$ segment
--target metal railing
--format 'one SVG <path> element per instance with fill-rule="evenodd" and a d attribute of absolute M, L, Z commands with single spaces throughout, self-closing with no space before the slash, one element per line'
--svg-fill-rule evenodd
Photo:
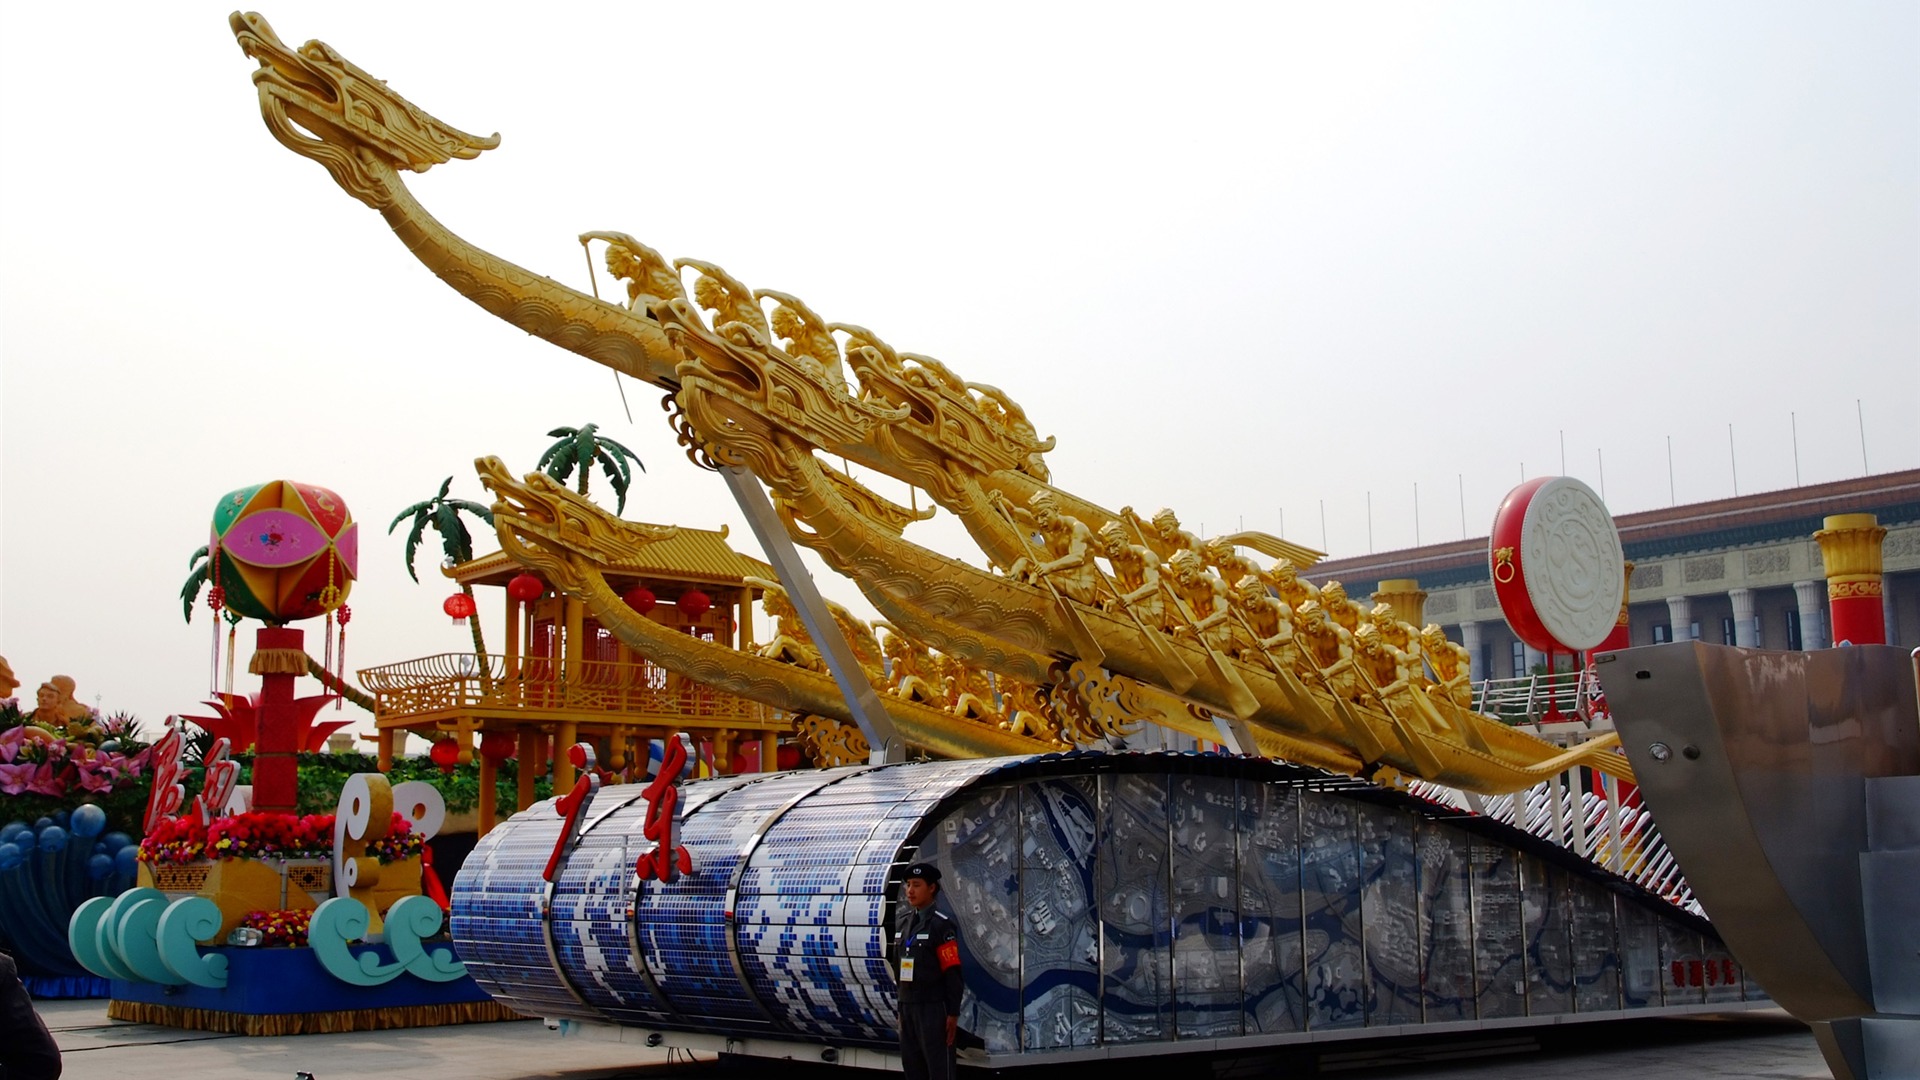
<path fill-rule="evenodd" d="M 381 719 L 455 710 L 526 710 L 670 719 L 701 719 L 757 728 L 781 726 L 777 709 L 676 677 L 651 662 L 625 663 L 585 659 L 570 663 L 545 657 L 508 657 L 497 654 L 445 653 L 358 671 L 359 680 L 376 698 L 376 716 Z"/>
<path fill-rule="evenodd" d="M 1473 710 L 1511 724 L 1532 724 L 1551 719 L 1556 712 L 1560 720 L 1577 720 L 1589 724 L 1605 715 L 1604 697 L 1591 667 L 1575 671 L 1530 674 L 1506 679 L 1486 679 L 1475 686 Z"/>

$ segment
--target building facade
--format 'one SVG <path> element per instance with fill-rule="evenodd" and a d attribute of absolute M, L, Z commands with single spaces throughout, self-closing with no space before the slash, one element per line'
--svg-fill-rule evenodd
<path fill-rule="evenodd" d="M 1616 522 L 1626 557 L 1633 565 L 1628 594 L 1631 645 L 1692 639 L 1773 649 L 1815 649 L 1832 645 L 1822 555 L 1814 536 L 1830 515 L 1871 513 L 1885 529 L 1883 587 L 1887 643 L 1910 648 L 1920 645 L 1920 469 L 1617 516 Z M 1540 668 L 1546 658 L 1519 642 L 1502 617 L 1489 574 L 1487 537 L 1320 563 L 1304 575 L 1318 584 L 1338 579 L 1355 598 L 1371 595 L 1383 580 L 1414 578 L 1426 592 L 1425 620 L 1440 624 L 1474 656 L 1474 679 L 1514 677 Z"/>

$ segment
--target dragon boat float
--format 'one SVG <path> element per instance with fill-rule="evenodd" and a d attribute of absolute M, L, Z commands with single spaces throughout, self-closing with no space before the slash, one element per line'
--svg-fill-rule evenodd
<path fill-rule="evenodd" d="M 615 517 L 539 473 L 519 479 L 497 458 L 478 460 L 503 548 L 653 664 L 781 711 L 836 750 L 829 768 L 688 781 L 668 800 L 660 784 L 601 787 L 590 775 L 558 801 L 526 809 L 484 836 L 452 887 L 454 945 L 474 979 L 516 1010 L 669 1045 L 885 1065 L 894 1037 L 895 989 L 884 958 L 904 865 L 918 857 L 944 862 L 968 960 L 967 1024 L 1002 1066 L 1091 1056 L 1190 1053 L 1426 1030 L 1468 1030 L 1768 1004 L 1715 935 L 1645 811 L 1617 794 L 1635 772 L 1610 731 L 1564 746 L 1472 709 L 1469 656 L 1391 595 L 1369 608 L 1303 577 L 1321 553 L 1259 532 L 1196 540 L 1170 511 L 1111 510 L 1054 480 L 1053 443 L 1010 395 L 853 323 L 829 321 L 792 294 L 750 287 L 709 261 L 666 258 L 622 231 L 585 232 L 626 290 L 623 302 L 605 301 L 502 259 L 440 225 L 409 191 L 403 176 L 498 146 L 440 122 L 318 40 L 290 48 L 257 13 L 231 16 L 271 134 L 384 218 L 410 253 L 459 294 L 517 328 L 663 391 L 672 426 L 693 464 L 721 473 L 743 503 L 772 494 L 763 546 L 799 543 L 854 583 L 885 621 L 880 633 L 840 611 L 828 617 L 779 557 L 772 559 L 805 624 L 756 653 L 724 649 L 633 614 L 607 579 L 661 534 Z M 896 504 L 830 463 L 840 459 L 900 481 L 961 521 L 982 563 L 958 560 L 905 538 L 932 509 Z M 1148 725 L 1220 747 L 1207 755 L 1117 752 Z M 913 657 L 940 658 L 956 685 L 985 678 L 978 693 L 919 693 Z"/>

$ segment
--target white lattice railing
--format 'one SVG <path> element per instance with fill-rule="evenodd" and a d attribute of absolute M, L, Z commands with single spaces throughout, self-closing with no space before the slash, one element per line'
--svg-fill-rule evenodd
<path fill-rule="evenodd" d="M 1701 909 L 1649 812 L 1639 805 L 1622 805 L 1618 799 L 1572 789 L 1565 774 L 1524 791 L 1500 797 L 1479 797 L 1423 781 L 1415 781 L 1408 789 L 1415 795 L 1497 820 L 1561 847 L 1627 879 L 1683 909 L 1700 915 Z M 1617 792 L 1614 782 L 1608 779 L 1608 791 Z"/>

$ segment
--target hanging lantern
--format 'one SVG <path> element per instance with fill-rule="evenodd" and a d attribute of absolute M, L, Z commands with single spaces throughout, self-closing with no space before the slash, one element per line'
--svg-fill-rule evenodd
<path fill-rule="evenodd" d="M 776 752 L 776 767 L 783 772 L 798 769 L 801 765 L 802 753 L 800 747 L 793 743 L 789 742 L 780 744 Z"/>
<path fill-rule="evenodd" d="M 506 587 L 508 595 L 514 601 L 525 604 L 534 602 L 542 597 L 546 590 L 545 583 L 537 576 L 527 572 L 523 572 L 510 579 Z"/>
<path fill-rule="evenodd" d="M 456 741 L 448 738 L 433 743 L 430 753 L 430 759 L 444 773 L 449 774 L 454 770 L 460 755 L 460 749 Z"/>
<path fill-rule="evenodd" d="M 652 591 L 643 586 L 637 586 L 624 594 L 623 598 L 626 604 L 636 612 L 643 615 L 649 612 L 656 606 L 657 598 Z"/>
<path fill-rule="evenodd" d="M 677 602 L 678 608 L 693 620 L 697 620 L 712 607 L 711 598 L 704 593 L 696 589 L 683 593 Z"/>
<path fill-rule="evenodd" d="M 479 752 L 483 758 L 497 765 L 512 756 L 515 751 L 515 738 L 506 732 L 489 732 L 483 733 L 479 745 Z"/>
<path fill-rule="evenodd" d="M 477 607 L 475 600 L 464 593 L 458 593 L 449 597 L 443 603 L 443 611 L 456 623 L 476 615 Z"/>

